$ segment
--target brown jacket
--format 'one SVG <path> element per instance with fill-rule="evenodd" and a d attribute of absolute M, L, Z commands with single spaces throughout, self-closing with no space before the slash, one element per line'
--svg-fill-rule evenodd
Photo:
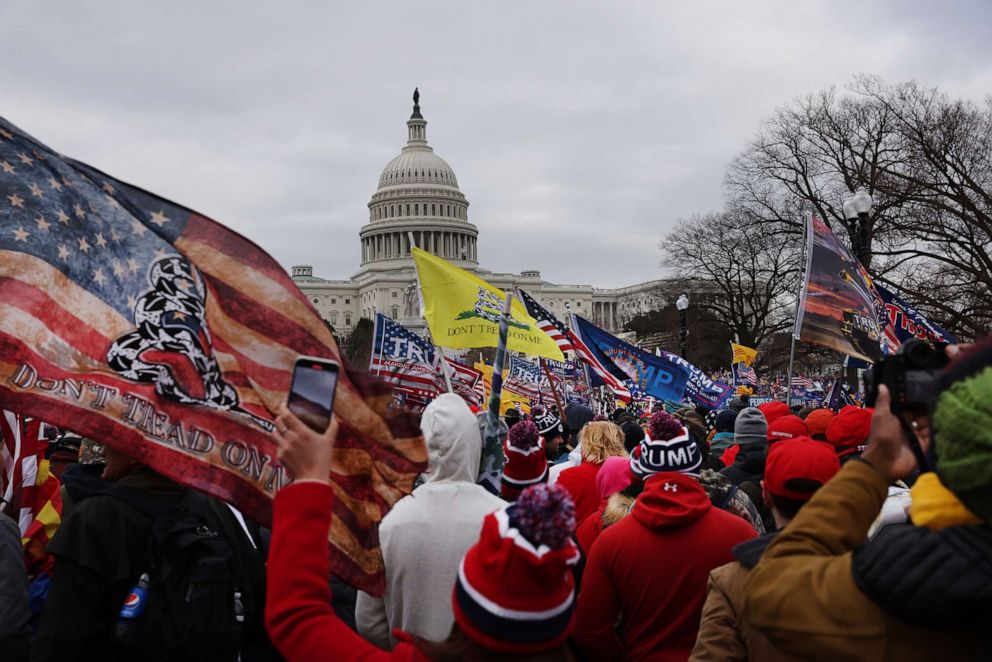
<path fill-rule="evenodd" d="M 703 607 L 699 632 L 690 659 L 694 662 L 723 662 L 752 660 L 773 662 L 798 660 L 802 658 L 780 652 L 765 636 L 743 619 L 741 614 L 745 581 L 750 571 L 738 561 L 733 561 L 711 571 L 708 584 L 708 594 Z"/>
<path fill-rule="evenodd" d="M 836 477 L 821 489 L 768 548 L 745 580 L 743 617 L 764 634 L 781 651 L 807 659 L 852 660 L 971 660 L 980 658 L 981 644 L 974 636 L 961 631 L 928 629 L 910 625 L 890 616 L 857 587 L 852 574 L 852 551 L 865 542 L 868 529 L 879 512 L 887 493 L 887 484 L 884 478 L 869 465 L 858 460 L 846 463 Z"/>

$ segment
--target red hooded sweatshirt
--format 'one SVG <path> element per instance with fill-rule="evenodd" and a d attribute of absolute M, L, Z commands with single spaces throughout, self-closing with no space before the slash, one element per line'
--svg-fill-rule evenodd
<path fill-rule="evenodd" d="M 574 501 L 576 522 L 580 522 L 598 509 L 601 501 L 596 481 L 597 475 L 602 465 L 583 460 L 580 465 L 562 471 L 556 483 L 567 489 Z"/>
<path fill-rule="evenodd" d="M 649 477 L 629 516 L 603 531 L 591 548 L 578 598 L 574 639 L 591 660 L 687 660 L 695 643 L 710 570 L 734 560 L 731 550 L 735 545 L 756 535 L 755 530 L 742 518 L 712 507 L 705 490 L 693 476 L 677 473 L 662 473 Z M 615 627 L 621 621 L 621 636 L 617 636 Z"/>
<path fill-rule="evenodd" d="M 328 584 L 329 564 L 327 533 L 334 497 L 330 484 L 302 481 L 285 487 L 276 496 L 273 509 L 273 527 L 267 574 L 266 626 L 272 642 L 286 660 L 390 661 L 399 660 L 410 662 L 428 659 L 410 643 L 411 639 L 405 632 L 393 632 L 401 642 L 390 652 L 381 650 L 362 638 L 337 617 L 331 606 L 331 592 Z"/>

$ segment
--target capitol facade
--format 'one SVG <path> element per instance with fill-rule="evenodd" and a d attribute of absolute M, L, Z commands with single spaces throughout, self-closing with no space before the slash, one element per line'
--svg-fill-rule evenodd
<path fill-rule="evenodd" d="M 360 229 L 361 268 L 350 280 L 329 280 L 315 276 L 312 265 L 292 266 L 292 278 L 322 316 L 343 336 L 348 336 L 360 317 L 372 319 L 380 312 L 409 328 L 422 329 L 425 325 L 419 310 L 411 243 L 447 260 L 503 290 L 521 287 L 560 319 L 573 312 L 609 330 L 618 331 L 634 316 L 663 307 L 673 295 L 674 283 L 657 279 L 621 288 L 598 288 L 591 285 L 560 285 L 543 280 L 539 270 L 527 270 L 518 274 L 495 272 L 480 267 L 476 258 L 480 230 L 468 220 L 469 201 L 459 187 L 453 168 L 428 145 L 425 119 L 420 112 L 419 95 L 415 90 L 413 112 L 407 123 L 407 142 L 402 151 L 385 166 L 379 178 L 378 187 L 368 203 L 368 222 Z"/>

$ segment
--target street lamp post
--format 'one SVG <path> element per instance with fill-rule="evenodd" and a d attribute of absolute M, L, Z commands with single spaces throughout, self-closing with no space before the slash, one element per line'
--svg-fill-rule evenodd
<path fill-rule="evenodd" d="M 869 216 L 872 207 L 873 201 L 871 196 L 864 187 L 858 187 L 855 193 L 845 199 L 843 206 L 843 213 L 848 223 L 847 227 L 851 244 L 852 251 L 863 267 L 867 270 L 870 250 L 869 241 Z M 855 393 L 858 387 L 858 369 L 853 367 L 847 367 L 846 382 Z"/>
<path fill-rule="evenodd" d="M 686 294 L 682 293 L 675 304 L 678 311 L 679 329 L 679 353 L 682 358 L 686 359 L 686 344 L 688 332 L 686 318 L 686 312 L 689 307 L 689 300 Z"/>
<path fill-rule="evenodd" d="M 871 196 L 864 187 L 859 187 L 856 192 L 846 198 L 843 204 L 844 217 L 848 222 L 847 228 L 851 244 L 852 251 L 865 268 L 869 250 L 869 239 L 868 235 L 869 221 L 869 215 L 872 207 L 873 201 Z"/>

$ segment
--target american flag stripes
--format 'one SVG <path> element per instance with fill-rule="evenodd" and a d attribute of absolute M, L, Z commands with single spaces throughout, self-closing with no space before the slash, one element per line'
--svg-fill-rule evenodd
<path fill-rule="evenodd" d="M 253 243 L 212 220 L 56 153 L 0 118 L 0 407 L 43 419 L 136 456 L 161 474 L 233 503 L 257 521 L 269 522 L 272 496 L 289 480 L 275 459 L 271 417 L 285 399 L 295 358 L 303 354 L 342 361 L 340 351 L 325 324 L 279 264 Z M 410 491 L 415 478 L 426 466 L 427 455 L 418 426 L 410 415 L 387 408 L 389 389 L 384 383 L 343 369 L 334 410 L 342 423 L 331 477 L 336 496 L 329 538 L 338 553 L 331 555 L 333 572 L 363 590 L 380 595 L 385 586 L 377 524 L 393 503 Z"/>
<path fill-rule="evenodd" d="M 756 373 L 753 367 L 740 362 L 735 365 L 736 383 L 740 384 L 751 385 L 757 384 L 758 380 Z"/>
<path fill-rule="evenodd" d="M 518 295 L 527 310 L 528 314 L 537 322 L 539 328 L 553 339 L 562 352 L 572 351 L 596 373 L 610 390 L 620 399 L 626 402 L 631 401 L 631 393 L 621 380 L 611 373 L 592 353 L 581 339 L 548 311 L 544 308 L 528 293 L 518 288 Z"/>
<path fill-rule="evenodd" d="M 469 404 L 481 408 L 485 397 L 482 373 L 474 368 L 463 364 L 458 361 L 443 357 L 448 369 L 453 391 L 465 400 Z"/>
<path fill-rule="evenodd" d="M 431 399 L 438 394 L 438 379 L 439 361 L 433 346 L 401 325 L 381 314 L 376 314 L 372 351 L 370 361 L 370 372 L 392 384 L 396 390 L 422 398 Z"/>
<path fill-rule="evenodd" d="M 793 388 L 797 387 L 809 391 L 815 390 L 816 387 L 814 383 L 810 378 L 802 376 L 794 376 L 791 383 Z"/>
<path fill-rule="evenodd" d="M 44 457 L 49 442 L 41 435 L 42 423 L 35 419 L 26 422 L 13 412 L 2 410 L 0 414 L 0 439 L 4 473 L 2 482 L 4 503 L 0 507 L 17 522 L 21 535 L 26 565 L 31 572 L 49 568 L 45 548 L 61 521 L 62 506 L 59 480 L 49 471 L 49 461 Z"/>

